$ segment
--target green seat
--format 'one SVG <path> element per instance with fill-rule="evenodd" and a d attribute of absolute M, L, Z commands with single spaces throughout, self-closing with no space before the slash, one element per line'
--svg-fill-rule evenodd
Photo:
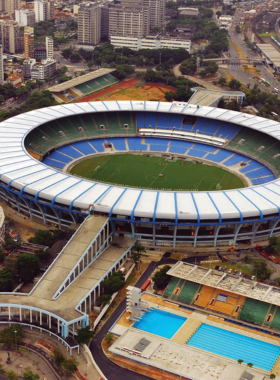
<path fill-rule="evenodd" d="M 269 309 L 270 305 L 270 304 L 256 300 L 250 299 L 251 298 L 246 298 L 245 302 L 239 314 L 238 318 L 246 321 L 255 323 L 261 325 L 265 322 L 265 318 Z"/>
<path fill-rule="evenodd" d="M 200 285 L 196 283 L 188 281 L 185 281 L 185 283 L 180 292 L 177 298 L 177 300 L 182 302 L 191 303 Z"/>

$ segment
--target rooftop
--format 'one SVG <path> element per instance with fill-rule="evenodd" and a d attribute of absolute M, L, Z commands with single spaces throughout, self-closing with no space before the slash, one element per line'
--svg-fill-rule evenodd
<path fill-rule="evenodd" d="M 76 86 L 89 81 L 97 78 L 115 71 L 115 69 L 102 68 L 97 70 L 96 70 L 68 81 L 54 86 L 47 89 L 50 91 L 53 92 L 60 92 Z"/>
<path fill-rule="evenodd" d="M 243 278 L 235 275 L 222 272 L 179 261 L 167 272 L 168 275 L 197 283 L 202 284 L 226 291 L 233 292 L 233 293 L 279 306 L 280 306 L 280 290 L 279 288 Z"/>
<path fill-rule="evenodd" d="M 280 67 L 280 53 L 270 44 L 256 44 L 257 46 L 262 52 L 275 66 Z"/>

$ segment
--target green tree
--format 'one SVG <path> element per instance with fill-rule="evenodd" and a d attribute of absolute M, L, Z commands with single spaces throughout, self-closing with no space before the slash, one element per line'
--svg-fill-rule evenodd
<path fill-rule="evenodd" d="M 254 367 L 253 366 L 253 363 L 249 362 L 248 364 L 247 362 L 247 366 L 250 368 Z"/>
<path fill-rule="evenodd" d="M 65 360 L 65 358 L 63 354 L 60 350 L 56 349 L 54 349 L 53 352 L 53 357 L 55 364 L 59 367 L 61 367 L 63 364 Z"/>
<path fill-rule="evenodd" d="M 68 49 L 64 49 L 61 53 L 62 55 L 65 59 L 69 59 L 72 53 L 72 49 L 70 48 L 66 48 Z"/>
<path fill-rule="evenodd" d="M 271 374 L 269 378 L 271 379 L 275 379 L 276 377 L 276 375 L 275 374 Z"/>
<path fill-rule="evenodd" d="M 6 373 L 7 380 L 18 380 L 19 378 L 15 373 L 13 370 L 8 370 Z"/>
<path fill-rule="evenodd" d="M 78 52 L 74 52 L 70 55 L 69 59 L 73 62 L 77 62 L 81 61 L 82 58 L 81 57 L 79 53 Z"/>
<path fill-rule="evenodd" d="M 262 260 L 259 261 L 254 263 L 252 272 L 256 277 L 258 279 L 262 281 L 266 280 L 270 278 L 273 272 L 273 271 L 269 269 L 266 261 Z"/>
<path fill-rule="evenodd" d="M 231 79 L 230 83 L 229 81 L 229 86 L 231 89 L 238 90 L 241 88 L 241 84 L 238 80 L 234 79 Z"/>
<path fill-rule="evenodd" d="M 162 77 L 160 75 L 151 69 L 148 69 L 145 74 L 144 77 L 143 77 L 146 82 L 155 82 L 160 81 L 158 80 Z"/>
<path fill-rule="evenodd" d="M 40 261 L 42 260 L 46 260 L 48 259 L 50 254 L 49 253 L 49 249 L 44 249 L 46 250 L 40 249 L 42 250 L 38 250 L 36 253 L 36 257 L 38 257 Z"/>
<path fill-rule="evenodd" d="M 15 283 L 14 278 L 14 276 L 12 272 L 9 268 L 4 268 L 0 270 L 0 292 L 8 292 L 12 291 L 13 288 Z"/>
<path fill-rule="evenodd" d="M 73 78 L 69 76 L 63 76 L 59 78 L 58 77 L 58 82 L 61 83 L 68 81 Z"/>
<path fill-rule="evenodd" d="M 104 339 L 107 343 L 111 343 L 114 338 L 114 335 L 111 333 L 107 333 L 106 335 L 105 333 Z"/>
<path fill-rule="evenodd" d="M 77 334 L 76 338 L 75 338 L 78 344 L 89 344 L 90 340 L 91 341 L 95 334 L 95 332 L 90 329 L 90 326 L 87 326 L 87 327 L 79 329 Z"/>
<path fill-rule="evenodd" d="M 110 303 L 112 296 L 109 294 L 104 294 L 99 297 L 99 301 L 100 303 L 105 305 Z"/>
<path fill-rule="evenodd" d="M 27 254 L 19 254 L 18 257 L 17 268 L 18 266 L 18 272 L 21 279 L 24 283 L 32 283 L 35 277 L 39 272 L 40 268 L 40 263 L 39 258 L 31 254 L 25 253 Z"/>
<path fill-rule="evenodd" d="M 227 84 L 227 81 L 225 77 L 220 77 L 218 80 L 218 85 L 219 83 L 222 87 Z"/>
<path fill-rule="evenodd" d="M 40 376 L 36 373 L 34 373 L 30 370 L 28 370 L 24 372 L 23 375 L 23 380 L 39 380 L 40 378 Z"/>
<path fill-rule="evenodd" d="M 3 249 L 1 247 L 0 250 L 0 263 L 3 263 L 5 258 L 5 254 Z"/>
<path fill-rule="evenodd" d="M 71 357 L 73 358 L 66 359 L 63 364 L 63 367 L 64 371 L 68 376 L 72 374 L 77 371 L 78 366 L 78 362 L 75 357 Z"/>
<path fill-rule="evenodd" d="M 155 285 L 159 288 L 163 288 L 167 285 L 170 280 L 170 276 L 169 276 L 166 274 L 171 267 L 166 265 L 167 266 L 165 266 L 157 271 L 154 275 L 152 279 L 153 280 Z"/>
<path fill-rule="evenodd" d="M 239 359 L 237 360 L 238 364 L 242 364 L 244 361 L 241 359 Z"/>
<path fill-rule="evenodd" d="M 15 249 L 19 247 L 19 244 L 14 241 L 13 239 L 9 238 L 8 237 L 5 241 L 4 247 L 7 251 L 11 252 Z"/>
<path fill-rule="evenodd" d="M 22 327 L 19 325 L 12 325 L 4 329 L 0 332 L 0 342 L 3 343 L 8 344 L 14 347 L 17 341 L 17 344 L 21 342 L 23 338 Z M 15 332 L 16 330 L 16 334 Z"/>
<path fill-rule="evenodd" d="M 103 281 L 103 287 L 106 294 L 112 294 L 119 291 L 123 286 L 124 284 L 124 278 L 123 274 L 119 272 L 115 272 L 112 276 L 107 279 Z"/>
<path fill-rule="evenodd" d="M 242 31 L 241 27 L 238 25 L 237 25 L 235 29 L 236 33 L 240 34 Z"/>
<path fill-rule="evenodd" d="M 137 268 L 138 264 L 138 263 L 142 262 L 141 257 L 142 259 L 142 253 L 146 252 L 145 247 L 140 243 L 136 243 L 132 248 L 132 260 L 135 264 Z"/>
<path fill-rule="evenodd" d="M 35 234 L 35 236 L 29 239 L 30 242 L 36 244 L 48 246 L 50 247 L 52 244 L 60 239 L 63 233 L 63 231 L 58 229 L 56 229 L 52 231 L 53 232 L 46 230 L 38 230 Z"/>

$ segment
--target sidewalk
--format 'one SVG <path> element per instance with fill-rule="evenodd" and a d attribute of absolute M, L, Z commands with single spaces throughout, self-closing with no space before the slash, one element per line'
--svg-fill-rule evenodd
<path fill-rule="evenodd" d="M 6 371 L 10 369 L 14 370 L 17 375 L 21 375 L 21 371 L 25 371 L 31 368 L 31 371 L 40 375 L 40 379 L 57 380 L 60 376 L 56 377 L 47 361 L 47 359 L 36 353 L 32 353 L 28 355 L 26 353 L 21 356 L 21 354 L 15 354 L 15 350 L 10 352 L 12 364 L 6 364 L 7 356 L 8 351 L 0 351 L 0 362 Z M 41 333 L 38 329 L 34 328 L 32 329 L 22 326 L 24 339 L 21 343 L 35 346 L 36 341 L 41 340 L 60 350 L 66 358 L 70 358 L 70 354 L 66 347 L 61 344 L 56 338 L 44 332 Z M 87 380 L 100 380 L 100 375 L 90 359 L 81 347 L 79 355 L 77 350 L 73 350 L 72 355 L 78 360 L 78 368 L 81 374 L 87 378 Z M 6 324 L 0 324 L 0 331 L 9 325 Z M 69 380 L 75 380 L 74 375 Z M 36 362 L 41 362 L 37 366 Z M 46 353 L 42 350 L 42 354 Z"/>

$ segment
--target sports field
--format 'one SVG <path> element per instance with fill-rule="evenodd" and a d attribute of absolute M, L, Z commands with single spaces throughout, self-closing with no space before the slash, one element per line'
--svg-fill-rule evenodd
<path fill-rule="evenodd" d="M 115 100 L 140 100 L 144 101 L 152 100 L 158 100 L 165 101 L 165 92 L 170 91 L 176 92 L 174 88 L 169 86 L 156 84 L 145 84 L 143 88 L 137 86 L 138 78 L 132 78 L 112 86 L 106 89 L 96 92 L 91 95 L 81 98 L 76 102 L 94 101 Z"/>
<path fill-rule="evenodd" d="M 163 190 L 197 190 L 201 191 L 216 190 L 224 190 L 244 187 L 243 181 L 235 175 L 218 167 L 205 164 L 182 160 L 172 161 L 166 161 L 166 158 L 158 156 L 123 154 L 117 155 L 109 155 L 90 158 L 79 163 L 71 169 L 71 174 L 78 175 L 90 179 L 117 185 Z"/>

